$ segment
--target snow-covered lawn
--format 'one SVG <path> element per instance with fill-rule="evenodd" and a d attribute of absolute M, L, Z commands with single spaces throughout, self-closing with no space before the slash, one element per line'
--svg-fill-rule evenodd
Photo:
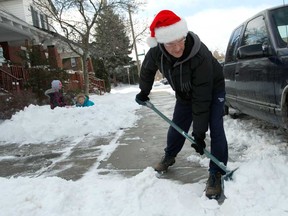
<path fill-rule="evenodd" d="M 99 175 L 96 167 L 88 172 L 84 177 L 77 181 L 69 181 L 56 177 L 44 177 L 30 178 L 26 177 L 8 178 L 0 178 L 0 216 L 47 216 L 61 215 L 74 216 L 100 215 L 105 216 L 156 216 L 227 215 L 244 216 L 251 215 L 283 216 L 288 214 L 288 195 L 287 140 L 284 135 L 273 128 L 262 128 L 253 120 L 235 120 L 226 115 L 225 120 L 225 127 L 229 146 L 230 156 L 234 161 L 229 162 L 228 168 L 240 167 L 233 175 L 233 181 L 225 182 L 225 194 L 227 198 L 221 206 L 214 200 L 210 200 L 205 197 L 203 191 L 205 186 L 203 182 L 187 184 L 181 184 L 177 181 L 156 178 L 153 169 L 149 167 L 139 174 L 130 178 L 126 178 L 119 175 Z M 116 132 L 121 128 L 132 127 L 139 117 L 134 114 L 140 106 L 134 101 L 135 95 L 138 91 L 137 85 L 113 89 L 111 93 L 103 96 L 91 95 L 91 100 L 95 102 L 95 106 L 84 108 L 57 108 L 51 111 L 49 106 L 30 106 L 14 115 L 12 119 L 0 123 L 0 144 L 13 143 L 47 143 L 59 140 L 80 140 L 88 137 L 105 136 Z M 172 91 L 166 86 L 158 85 L 154 90 Z M 111 147 L 110 151 L 116 149 Z"/>

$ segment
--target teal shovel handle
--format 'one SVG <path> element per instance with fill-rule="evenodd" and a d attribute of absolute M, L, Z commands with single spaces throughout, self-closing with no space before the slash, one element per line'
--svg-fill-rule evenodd
<path fill-rule="evenodd" d="M 196 145 L 196 143 L 194 139 L 184 131 L 177 125 L 167 117 L 161 112 L 149 101 L 145 101 L 146 106 L 153 110 L 154 111 L 162 118 L 168 123 L 183 136 L 193 144 L 191 145 Z M 209 152 L 205 149 L 204 150 L 204 154 L 209 158 L 219 167 L 226 173 L 226 175 L 228 174 L 232 176 L 231 171 L 230 171 L 228 170 L 226 166 L 215 157 Z M 235 170 L 232 171 L 233 173 Z"/>

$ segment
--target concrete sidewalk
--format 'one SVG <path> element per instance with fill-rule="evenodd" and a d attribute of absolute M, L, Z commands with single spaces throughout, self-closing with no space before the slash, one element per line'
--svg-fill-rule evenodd
<path fill-rule="evenodd" d="M 81 140 L 80 142 L 72 143 L 64 140 L 53 144 L 24 144 L 26 145 L 14 144 L 0 145 L 0 173 L 0 177 L 25 176 L 33 177 L 42 176 L 57 176 L 69 180 L 77 180 L 83 177 L 99 160 L 100 151 L 98 146 L 109 145 L 115 137 L 111 134 L 106 137 L 96 137 L 92 140 Z M 142 116 L 134 127 L 126 129 L 123 134 L 117 141 L 120 145 L 110 156 L 107 160 L 102 161 L 98 167 L 100 173 L 105 174 L 115 172 L 128 177 L 133 176 L 141 172 L 148 167 L 152 167 L 159 162 L 164 154 L 164 149 L 166 145 L 166 136 L 169 125 L 153 111 L 146 107 L 142 107 L 137 111 L 137 115 Z M 196 154 L 187 141 L 183 149 L 176 158 L 176 162 L 163 177 L 179 181 L 185 183 L 197 182 L 202 179 L 207 179 L 208 173 L 207 168 L 202 168 L 199 164 L 190 162 L 186 158 L 192 154 Z M 175 101 L 174 96 L 166 92 L 153 92 L 150 96 L 151 102 L 170 119 L 173 112 Z"/>
<path fill-rule="evenodd" d="M 144 106 L 139 110 L 137 111 L 137 115 L 144 116 L 138 121 L 136 126 L 125 130 L 125 134 L 118 140 L 120 144 L 118 148 L 114 151 L 108 160 L 102 162 L 98 168 L 103 169 L 102 173 L 116 172 L 129 177 L 137 174 L 148 167 L 153 167 L 158 162 L 159 162 L 164 154 L 164 149 L 166 145 L 166 137 L 169 124 L 165 121 L 152 110 Z M 183 183 L 190 183 L 197 182 L 202 179 L 206 181 L 208 176 L 207 168 L 200 167 L 200 165 L 195 163 L 189 162 L 186 158 L 192 154 L 197 154 L 188 141 L 187 140 L 182 150 L 178 155 L 176 159 L 176 163 L 171 167 L 170 167 L 168 172 L 161 177 L 180 181 Z M 171 120 L 175 103 L 175 97 L 169 93 L 162 91 L 158 92 L 154 92 L 149 96 L 151 101 L 155 106 L 158 109 Z"/>

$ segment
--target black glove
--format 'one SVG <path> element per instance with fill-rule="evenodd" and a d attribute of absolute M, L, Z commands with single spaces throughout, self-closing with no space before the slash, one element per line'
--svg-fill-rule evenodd
<path fill-rule="evenodd" d="M 136 95 L 135 101 L 140 105 L 146 105 L 146 104 L 145 102 L 150 100 L 148 96 L 148 94 L 147 94 L 142 91 Z"/>
<path fill-rule="evenodd" d="M 191 144 L 191 148 L 192 146 L 198 154 L 199 152 L 199 154 L 202 155 L 204 154 L 204 150 L 206 146 L 206 144 L 204 140 L 205 139 L 199 138 L 196 136 L 192 134 L 194 137 L 195 144 Z"/>

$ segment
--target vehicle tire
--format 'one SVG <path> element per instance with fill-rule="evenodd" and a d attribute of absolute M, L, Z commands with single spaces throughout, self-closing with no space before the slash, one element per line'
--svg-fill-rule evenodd
<path fill-rule="evenodd" d="M 226 104 L 224 107 L 224 115 L 228 115 L 229 113 L 229 108 Z"/>

